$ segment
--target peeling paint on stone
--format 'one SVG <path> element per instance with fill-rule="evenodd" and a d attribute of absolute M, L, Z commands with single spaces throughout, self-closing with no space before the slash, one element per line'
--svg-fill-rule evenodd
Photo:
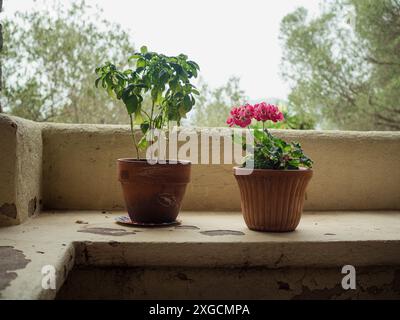
<path fill-rule="evenodd" d="M 182 272 L 178 272 L 176 275 L 176 278 L 183 281 L 195 281 L 192 279 L 188 278 L 187 274 L 186 274 Z"/>
<path fill-rule="evenodd" d="M 399 269 L 395 271 L 394 276 L 393 282 L 392 285 L 392 290 L 395 292 L 400 293 L 400 269 Z"/>
<path fill-rule="evenodd" d="M 0 214 L 3 215 L 4 215 L 10 218 L 15 219 L 17 218 L 17 209 L 15 204 L 14 203 L 10 204 L 6 203 L 0 207 Z"/>
<path fill-rule="evenodd" d="M 10 246 L 1 246 L 0 249 L 0 291 L 5 289 L 8 285 L 9 286 L 11 281 L 17 278 L 17 273 L 13 271 L 25 268 L 26 266 L 31 260 L 25 258 L 25 256 L 22 251 L 14 249 L 14 247 Z"/>
<path fill-rule="evenodd" d="M 120 243 L 116 241 L 109 241 L 109 243 L 108 244 L 113 247 L 116 247 L 120 245 Z"/>
<path fill-rule="evenodd" d="M 95 227 L 93 228 L 87 228 L 79 230 L 77 231 L 80 232 L 85 233 L 89 233 L 103 235 L 117 236 L 132 235 L 137 233 L 131 231 L 127 231 L 123 229 L 103 228 Z"/>
<path fill-rule="evenodd" d="M 274 264 L 276 268 L 279 264 L 280 264 L 285 257 L 284 254 L 281 254 L 280 256 Z"/>
<path fill-rule="evenodd" d="M 28 206 L 28 216 L 30 217 L 34 215 L 36 211 L 37 207 L 37 198 L 35 197 L 29 201 Z"/>
<path fill-rule="evenodd" d="M 244 233 L 240 231 L 228 230 L 211 230 L 207 231 L 204 231 L 200 232 L 201 234 L 209 236 L 219 236 L 230 235 L 241 236 L 245 235 Z"/>
<path fill-rule="evenodd" d="M 289 291 L 291 290 L 290 287 L 289 283 L 280 281 L 277 282 L 277 283 L 279 290 L 284 290 Z"/>
<path fill-rule="evenodd" d="M 339 284 L 332 288 L 318 289 L 311 290 L 309 287 L 303 285 L 301 294 L 297 295 L 292 298 L 294 300 L 311 300 L 315 299 L 322 300 L 327 300 L 332 299 L 339 296 L 344 293 L 343 287 Z"/>

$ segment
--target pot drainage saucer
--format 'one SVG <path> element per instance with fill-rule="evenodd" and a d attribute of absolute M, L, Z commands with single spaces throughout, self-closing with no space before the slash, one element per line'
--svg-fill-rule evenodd
<path fill-rule="evenodd" d="M 119 224 L 132 226 L 141 227 L 165 227 L 179 225 L 181 224 L 181 221 L 177 220 L 171 222 L 161 223 L 145 223 L 132 221 L 129 216 L 119 216 L 114 220 Z"/>

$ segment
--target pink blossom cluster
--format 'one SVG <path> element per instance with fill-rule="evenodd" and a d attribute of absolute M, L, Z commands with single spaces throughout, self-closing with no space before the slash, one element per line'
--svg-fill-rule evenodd
<path fill-rule="evenodd" d="M 253 105 L 247 104 L 239 107 L 235 107 L 231 109 L 230 115 L 227 120 L 227 124 L 231 127 L 235 125 L 243 128 L 249 126 L 252 120 L 253 119 L 264 122 L 269 120 L 274 122 L 283 121 L 284 119 L 283 113 L 279 111 L 278 107 L 274 105 L 268 104 L 263 102 L 258 104 Z"/>

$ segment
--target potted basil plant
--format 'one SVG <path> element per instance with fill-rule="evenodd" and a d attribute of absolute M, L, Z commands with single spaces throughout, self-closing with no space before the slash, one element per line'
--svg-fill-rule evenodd
<path fill-rule="evenodd" d="M 243 128 L 249 128 L 254 137 L 253 152 L 247 158 L 243 166 L 234 168 L 234 174 L 240 189 L 242 213 L 249 229 L 261 231 L 280 232 L 294 231 L 299 224 L 304 203 L 306 188 L 313 175 L 312 167 L 313 161 L 305 155 L 299 143 L 293 142 L 289 143 L 272 135 L 266 127 L 267 121 L 276 122 L 283 121 L 284 117 L 277 106 L 263 102 L 255 105 L 248 105 L 232 108 L 226 124 L 232 127 L 237 126 Z"/>
<path fill-rule="evenodd" d="M 200 94 L 190 81 L 198 75 L 199 67 L 197 63 L 188 59 L 187 55 L 170 56 L 148 51 L 144 45 L 139 52 L 135 52 L 129 59 L 136 61 L 133 69 L 120 70 L 113 64 L 108 62 L 95 70 L 98 76 L 95 83 L 96 87 L 100 86 L 106 90 L 110 96 L 123 102 L 129 116 L 132 139 L 136 152 L 136 157 L 118 159 L 118 174 L 122 187 L 128 213 L 132 223 L 153 225 L 174 223 L 178 215 L 187 185 L 190 180 L 191 164 L 187 161 L 175 161 L 178 159 L 171 159 L 165 162 L 155 162 L 139 157 L 139 152 L 155 142 L 154 129 L 166 130 L 170 121 L 179 124 L 181 120 L 195 105 L 195 95 Z M 143 135 L 141 139 L 136 138 L 135 129 L 138 125 Z M 150 106 L 145 109 L 144 104 L 145 99 L 150 99 Z"/>

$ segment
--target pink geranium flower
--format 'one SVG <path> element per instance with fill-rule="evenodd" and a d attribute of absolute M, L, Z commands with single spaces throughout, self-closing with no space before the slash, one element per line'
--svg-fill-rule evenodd
<path fill-rule="evenodd" d="M 283 121 L 284 119 L 283 113 L 279 111 L 278 107 L 274 105 L 268 104 L 264 102 L 261 103 L 254 106 L 254 118 L 258 121 L 262 121 L 264 122 L 269 120 L 274 122 Z"/>
<path fill-rule="evenodd" d="M 253 119 L 264 122 L 269 121 L 277 122 L 279 121 L 283 121 L 284 119 L 283 113 L 279 111 L 278 107 L 274 105 L 268 104 L 263 102 L 253 106 L 249 104 L 237 107 L 232 108 L 229 116 L 226 122 L 230 127 L 237 126 L 244 128 L 250 125 Z"/>
<path fill-rule="evenodd" d="M 246 127 L 251 124 L 251 122 L 254 116 L 254 108 L 252 105 L 246 104 L 247 105 L 232 108 L 230 115 L 227 120 L 227 124 L 231 127 L 235 125 L 239 126 L 243 128 Z"/>

